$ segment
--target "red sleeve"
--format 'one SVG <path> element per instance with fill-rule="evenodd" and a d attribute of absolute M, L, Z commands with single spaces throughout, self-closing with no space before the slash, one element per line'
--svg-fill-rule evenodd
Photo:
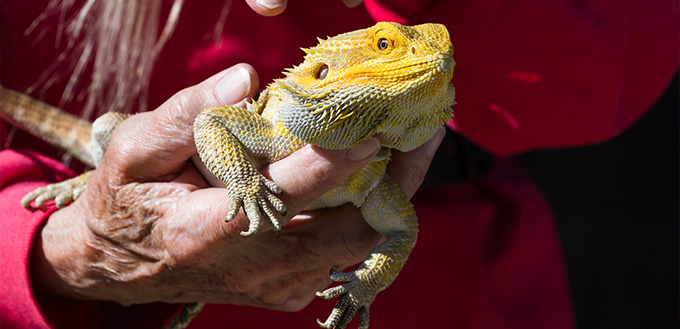
<path fill-rule="evenodd" d="M 448 26 L 454 44 L 456 65 L 453 82 L 457 90 L 457 104 L 453 107 L 455 115 L 452 126 L 481 146 L 495 153 L 513 153 L 538 148 L 575 146 L 603 141 L 621 132 L 642 115 L 664 91 L 678 67 L 678 0 L 645 1 L 641 0 L 615 1 L 600 0 L 580 1 L 512 1 L 490 0 L 474 1 L 422 0 L 365 0 L 366 5 L 374 19 L 399 21 L 405 23 L 440 22 Z"/>
<path fill-rule="evenodd" d="M 30 265 L 31 246 L 35 236 L 49 216 L 55 210 L 52 206 L 47 212 L 39 211 L 32 212 L 21 207 L 20 200 L 24 195 L 36 188 L 55 181 L 72 177 L 74 174 L 57 161 L 32 152 L 8 149 L 0 151 L 0 229 L 0 300 L 0 328 L 114 328 L 158 328 L 177 310 L 177 306 L 159 303 L 126 307 L 110 302 L 93 301 L 85 302 L 58 300 L 36 295 L 31 284 Z"/>
<path fill-rule="evenodd" d="M 21 207 L 20 200 L 25 194 L 36 188 L 45 184 L 44 179 L 18 179 L 22 177 L 44 177 L 43 170 L 38 164 L 37 157 L 8 150 L 2 150 L 0 155 L 0 215 L 0 257 L 0 283 L 0 314 L 0 327 L 7 328 L 25 328 L 29 327 L 42 328 L 49 327 L 37 303 L 30 283 L 29 264 L 30 247 L 35 233 L 52 211 L 44 212 L 31 212 Z M 68 175 L 65 171 L 51 174 Z"/>

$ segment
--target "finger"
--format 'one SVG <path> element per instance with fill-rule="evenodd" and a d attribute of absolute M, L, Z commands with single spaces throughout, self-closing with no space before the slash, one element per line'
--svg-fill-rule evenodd
<path fill-rule="evenodd" d="M 353 8 L 359 5 L 364 1 L 362 0 L 343 0 L 343 3 L 349 8 Z"/>
<path fill-rule="evenodd" d="M 321 268 L 316 268 L 308 270 L 284 274 L 253 285 L 257 287 L 257 295 L 253 296 L 253 291 L 235 293 L 233 287 L 225 286 L 224 290 L 217 288 L 221 286 L 212 285 L 195 295 L 189 294 L 196 288 L 190 285 L 183 289 L 188 293 L 181 296 L 185 299 L 173 300 L 173 302 L 184 302 L 198 300 L 203 300 L 209 303 L 223 303 L 245 305 L 290 312 L 299 311 L 315 299 L 315 292 L 328 285 L 330 281 L 327 277 L 327 269 Z"/>
<path fill-rule="evenodd" d="M 251 66 L 244 64 L 239 64 L 219 73 L 199 84 L 180 91 L 154 111 L 136 115 L 123 122 L 116 130 L 108 149 L 115 149 L 107 154 L 114 154 L 119 157 L 120 171 L 127 177 L 144 180 L 159 180 L 171 179 L 183 166 L 189 157 L 196 153 L 193 136 L 193 125 L 195 117 L 206 107 L 235 104 L 255 95 L 258 84 L 257 74 Z"/>
<path fill-rule="evenodd" d="M 378 138 L 373 137 L 365 142 L 349 150 L 327 150 L 310 145 L 306 146 L 280 161 L 274 163 L 263 170 L 263 174 L 270 177 L 284 191 L 280 196 L 292 216 L 300 212 L 311 202 L 330 190 L 348 180 L 350 176 L 365 166 L 380 149 L 380 142 Z"/>
<path fill-rule="evenodd" d="M 366 255 L 380 242 L 382 236 L 371 228 L 364 220 L 359 209 L 349 203 L 339 207 L 307 212 L 295 217 L 282 231 L 281 237 L 291 236 L 298 237 L 300 245 L 306 247 L 296 249 L 294 254 L 287 256 L 291 261 L 300 266 L 318 266 L 322 264 L 327 265 L 325 276 L 329 276 L 329 269 L 336 265 L 341 269 L 351 266 L 365 259 Z"/>
<path fill-rule="evenodd" d="M 195 266 L 212 268 L 216 264 L 223 264 L 227 266 L 231 262 L 242 260 L 241 254 L 250 260 L 239 266 L 249 276 L 236 279 L 250 285 L 263 283 L 280 276 L 313 269 L 324 268 L 321 274 L 326 284 L 312 287 L 314 292 L 328 285 L 328 270 L 334 265 L 339 265 L 341 269 L 354 264 L 364 259 L 366 255 L 380 241 L 380 235 L 369 227 L 363 219 L 358 209 L 350 205 L 306 213 L 283 228 L 280 236 L 274 235 L 268 225 L 262 227 L 259 233 L 245 239 L 240 233 L 248 228 L 248 220 L 241 214 L 236 220 L 226 223 L 220 219 L 228 204 L 226 190 L 217 188 L 195 190 L 177 202 L 182 207 L 176 207 L 176 211 L 155 227 L 162 232 L 163 244 L 168 246 L 167 251 L 172 266 Z M 228 250 L 228 252 L 205 252 L 211 250 Z M 239 248 L 234 249 L 234 244 L 238 244 Z"/>
<path fill-rule="evenodd" d="M 273 16 L 277 15 L 281 13 L 285 10 L 287 4 L 287 0 L 246 0 L 249 6 L 257 13 L 264 16 Z"/>
<path fill-rule="evenodd" d="M 393 152 L 392 160 L 387 169 L 388 175 L 393 178 L 402 190 L 409 198 L 413 196 L 422 183 L 436 151 L 445 135 L 445 129 L 442 125 L 437 131 L 433 137 L 429 141 L 412 151 L 406 153 L 400 152 Z"/>
<path fill-rule="evenodd" d="M 310 269 L 289 267 L 293 269 L 293 272 L 281 275 L 281 271 L 273 278 L 268 278 L 261 283 L 263 295 L 257 300 L 266 304 L 268 308 L 291 312 L 298 311 L 304 307 L 315 298 L 315 292 L 329 285 L 331 282 L 328 278 L 328 271 L 327 267 L 318 267 L 308 268 Z"/>
<path fill-rule="evenodd" d="M 281 188 L 282 192 L 279 196 L 287 208 L 287 214 L 281 217 L 280 225 L 285 226 L 292 217 L 300 212 L 312 201 L 347 180 L 351 175 L 365 166 L 380 149 L 380 141 L 376 138 L 372 138 L 350 150 L 326 150 L 310 145 L 306 146 L 287 157 L 264 168 L 262 172 L 265 176 L 273 180 Z M 226 190 L 221 188 L 213 188 L 209 194 L 202 194 L 198 202 L 204 205 L 211 205 L 204 209 L 203 218 L 207 218 L 210 224 L 216 224 L 207 229 L 215 232 L 219 235 L 232 236 L 235 229 L 244 229 L 250 233 L 255 228 L 247 224 L 257 222 L 257 218 L 247 218 L 230 204 L 226 204 Z M 220 220 L 211 220 L 217 218 L 226 218 L 230 210 L 237 215 L 235 220 L 226 225 Z M 260 233 L 265 232 L 271 229 L 271 225 L 265 225 L 257 228 Z"/>

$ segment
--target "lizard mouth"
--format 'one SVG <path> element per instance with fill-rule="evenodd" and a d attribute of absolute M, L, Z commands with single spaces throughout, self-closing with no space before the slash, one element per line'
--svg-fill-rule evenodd
<path fill-rule="evenodd" d="M 436 55 L 422 61 L 414 62 L 397 68 L 393 71 L 395 76 L 408 79 L 417 79 L 430 77 L 433 75 L 444 75 L 451 74 L 454 66 L 454 61 L 451 56 Z"/>

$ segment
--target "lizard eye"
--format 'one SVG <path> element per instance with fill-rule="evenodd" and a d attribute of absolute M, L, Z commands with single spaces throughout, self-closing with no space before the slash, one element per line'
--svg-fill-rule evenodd
<path fill-rule="evenodd" d="M 385 50 L 390 46 L 390 42 L 386 39 L 384 38 L 382 38 L 378 40 L 377 45 L 378 49 L 381 50 Z"/>
<path fill-rule="evenodd" d="M 318 80 L 322 80 L 327 77 L 329 70 L 329 68 L 327 64 L 322 64 L 317 70 L 315 74 L 315 78 Z"/>

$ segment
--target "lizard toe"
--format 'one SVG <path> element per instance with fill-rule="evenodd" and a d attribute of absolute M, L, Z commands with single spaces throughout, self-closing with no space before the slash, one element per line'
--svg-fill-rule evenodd
<path fill-rule="evenodd" d="M 280 187 L 277 184 L 263 176 L 262 177 L 263 182 L 267 188 L 268 189 L 272 192 L 276 194 L 280 194 L 282 191 Z"/>
<path fill-rule="evenodd" d="M 259 210 L 258 204 L 256 200 L 251 199 L 245 201 L 243 206 L 247 216 L 250 221 L 248 231 L 244 231 L 240 233 L 243 236 L 250 236 L 258 231 L 261 224 L 261 214 Z"/>
<path fill-rule="evenodd" d="M 369 309 L 378 292 L 381 290 L 380 283 L 376 282 L 372 271 L 365 268 L 349 272 L 339 272 L 335 268 L 331 270 L 331 279 L 337 282 L 345 282 L 342 284 L 316 293 L 317 296 L 328 300 L 333 298 L 340 297 L 329 318 L 324 323 L 318 322 L 323 327 L 341 329 L 346 327 L 357 312 L 358 313 L 359 323 L 359 328 L 363 329 L 368 328 L 369 318 Z"/>
<path fill-rule="evenodd" d="M 357 312 L 363 306 L 360 306 L 358 301 L 351 294 L 347 294 L 342 296 L 338 302 L 325 322 L 321 322 L 321 321 L 317 319 L 317 323 L 324 328 L 328 328 L 343 329 L 347 327 L 351 320 Z"/>
<path fill-rule="evenodd" d="M 65 207 L 66 203 L 70 202 L 75 200 L 74 193 L 70 192 L 65 192 L 57 195 L 54 199 L 56 207 L 59 209 Z"/>
<path fill-rule="evenodd" d="M 281 229 L 281 224 L 276 215 L 270 206 L 270 204 L 262 200 L 259 200 L 260 205 L 260 209 L 264 212 L 271 223 L 273 227 L 273 228 L 277 234 L 278 235 Z"/>
<path fill-rule="evenodd" d="M 76 177 L 60 182 L 41 187 L 31 192 L 22 198 L 21 203 L 23 207 L 33 210 L 40 208 L 50 201 L 54 200 L 55 204 L 58 209 L 63 208 L 67 203 L 76 199 L 86 188 L 92 173 L 91 170 Z M 31 207 L 31 202 L 35 202 L 35 207 Z"/>
<path fill-rule="evenodd" d="M 281 200 L 275 195 L 271 193 L 266 193 L 266 196 L 267 200 L 272 207 L 283 216 L 285 216 L 287 212 L 286 206 L 285 205 L 282 200 Z"/>
<path fill-rule="evenodd" d="M 369 319 L 370 315 L 369 311 L 370 309 L 370 305 L 366 305 L 366 306 L 360 308 L 358 313 L 359 319 L 359 329 L 368 329 L 369 325 Z"/>
<path fill-rule="evenodd" d="M 349 291 L 345 285 L 339 285 L 325 290 L 322 292 L 317 292 L 315 296 L 320 297 L 326 299 L 332 299 L 345 294 Z"/>
<path fill-rule="evenodd" d="M 239 197 L 230 197 L 229 203 L 230 202 L 226 218 L 225 219 L 226 222 L 229 222 L 236 218 L 243 203 L 243 199 Z"/>

